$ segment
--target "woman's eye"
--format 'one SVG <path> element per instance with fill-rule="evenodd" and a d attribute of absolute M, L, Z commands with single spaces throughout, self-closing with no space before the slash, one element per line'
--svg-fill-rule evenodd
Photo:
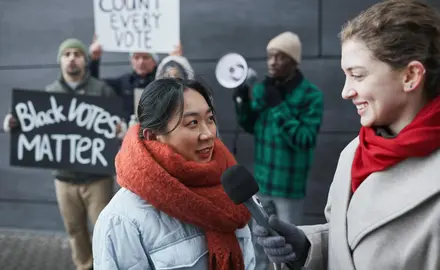
<path fill-rule="evenodd" d="M 214 115 L 213 115 L 209 117 L 209 120 L 214 121 L 215 119 Z"/>
<path fill-rule="evenodd" d="M 358 75 L 352 74 L 351 76 L 356 79 L 360 79 L 364 76 L 362 75 Z"/>
<path fill-rule="evenodd" d="M 197 120 L 193 120 L 189 122 L 188 125 L 197 125 L 198 123 L 198 121 Z"/>

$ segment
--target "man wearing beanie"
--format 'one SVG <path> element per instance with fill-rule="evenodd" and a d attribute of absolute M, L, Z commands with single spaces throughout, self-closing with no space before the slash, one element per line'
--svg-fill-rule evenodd
<path fill-rule="evenodd" d="M 267 55 L 268 75 L 261 84 L 256 84 L 251 90 L 244 86 L 237 88 L 234 94 L 234 102 L 238 96 L 242 100 L 241 104 L 236 102 L 236 110 L 239 123 L 246 132 L 254 135 L 254 175 L 260 189 L 258 196 L 269 215 L 275 214 L 282 220 L 298 225 L 302 223 L 304 199 L 306 194 L 307 180 L 312 162 L 318 134 L 321 124 L 323 112 L 323 95 L 321 91 L 304 77 L 299 68 L 301 61 L 301 43 L 299 37 L 291 32 L 284 32 L 271 40 L 267 46 Z M 262 248 L 257 243 L 255 246 L 258 269 L 268 269 L 269 262 Z"/>
<path fill-rule="evenodd" d="M 59 207 L 68 236 L 72 252 L 72 258 L 77 270 L 93 269 L 93 260 L 91 242 L 88 227 L 87 217 L 89 217 L 92 224 L 94 225 L 100 213 L 110 200 L 113 195 L 113 175 L 105 175 L 75 172 L 66 170 L 57 170 L 53 172 L 55 180 L 55 188 L 57 200 Z M 106 97 L 117 96 L 113 89 L 101 81 L 89 76 L 87 69 L 87 49 L 81 41 L 72 38 L 64 41 L 59 47 L 57 57 L 57 61 L 60 65 L 61 71 L 59 78 L 45 88 L 47 92 L 58 93 L 68 93 L 76 95 L 89 95 Z M 6 131 L 19 129 L 18 122 L 16 118 L 10 114 L 5 119 Z"/>
<path fill-rule="evenodd" d="M 159 59 L 157 54 L 142 52 L 134 52 L 129 54 L 132 71 L 117 77 L 102 79 L 115 90 L 118 95 L 122 98 L 124 103 L 125 121 L 129 122 L 131 117 L 134 113 L 134 97 L 135 89 L 143 89 L 151 82 L 155 79 L 157 66 Z M 102 48 L 97 39 L 95 38 L 92 44 L 90 45 L 89 50 L 91 56 L 90 69 L 91 75 L 99 79 L 99 72 L 100 60 L 102 53 Z"/>

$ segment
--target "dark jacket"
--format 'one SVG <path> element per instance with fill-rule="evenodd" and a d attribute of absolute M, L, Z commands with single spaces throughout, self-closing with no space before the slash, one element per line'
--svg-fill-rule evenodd
<path fill-rule="evenodd" d="M 130 117 L 134 114 L 134 90 L 137 88 L 144 88 L 155 79 L 156 71 L 156 67 L 151 74 L 150 72 L 146 77 L 141 77 L 134 72 L 127 73 L 117 77 L 111 78 L 103 78 L 102 80 L 106 82 L 109 86 L 113 88 L 117 95 L 123 100 L 124 112 L 124 119 L 127 123 L 130 121 Z M 100 60 L 92 60 L 89 65 L 90 75 L 96 78 L 99 78 L 100 68 Z"/>

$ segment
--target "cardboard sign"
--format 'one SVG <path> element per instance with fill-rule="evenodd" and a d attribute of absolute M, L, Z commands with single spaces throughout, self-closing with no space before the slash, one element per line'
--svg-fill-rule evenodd
<path fill-rule="evenodd" d="M 133 0 L 129 1 L 123 0 L 94 0 L 94 14 L 95 32 L 99 41 L 102 46 L 104 51 L 119 52 L 138 52 L 161 53 L 169 53 L 178 45 L 180 38 L 180 0 Z"/>
<path fill-rule="evenodd" d="M 133 113 L 136 117 L 136 119 L 139 119 L 137 111 L 138 106 L 142 93 L 144 89 L 142 88 L 135 88 L 134 91 L 134 113 Z"/>
<path fill-rule="evenodd" d="M 10 155 L 10 165 L 19 166 L 70 170 L 74 172 L 82 172 L 110 174 L 114 174 L 114 159 L 119 147 L 119 139 L 117 139 L 117 126 L 123 114 L 122 103 L 119 98 L 107 98 L 91 96 L 54 93 L 17 89 L 13 89 L 12 101 L 14 109 L 13 113 L 20 125 L 20 132 L 11 132 Z"/>

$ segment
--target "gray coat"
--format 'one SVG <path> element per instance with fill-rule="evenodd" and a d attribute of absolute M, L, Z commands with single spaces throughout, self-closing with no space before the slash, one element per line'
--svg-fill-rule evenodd
<path fill-rule="evenodd" d="M 410 158 L 384 171 L 371 174 L 353 195 L 351 191 L 351 167 L 355 151 L 359 143 L 357 137 L 341 153 L 333 182 L 330 189 L 325 214 L 328 223 L 323 225 L 307 226 L 301 227 L 311 243 L 311 249 L 306 264 L 306 269 L 322 270 L 326 269 L 337 270 L 416 270 L 429 270 L 440 269 L 440 177 L 438 171 L 440 167 L 440 149 L 425 158 Z"/>

